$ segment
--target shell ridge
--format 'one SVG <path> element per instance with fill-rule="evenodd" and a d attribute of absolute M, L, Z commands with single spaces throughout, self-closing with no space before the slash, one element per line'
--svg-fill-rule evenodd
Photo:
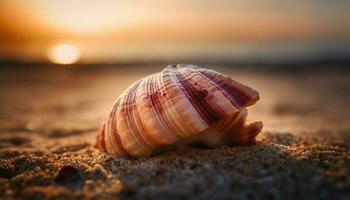
<path fill-rule="evenodd" d="M 179 137 L 177 135 L 169 126 L 169 124 L 167 120 L 164 115 L 164 109 L 161 102 L 159 97 L 160 93 L 155 93 L 157 94 L 153 96 L 154 104 L 154 110 L 164 131 L 165 131 L 165 134 L 169 135 L 173 140 Z M 154 82 L 155 84 L 154 91 L 152 92 L 159 91 L 160 87 L 163 84 L 158 84 L 161 83 L 161 79 L 162 77 L 160 73 L 159 76 L 157 76 L 155 81 Z M 170 134 L 167 134 L 168 133 Z"/>
<path fill-rule="evenodd" d="M 146 86 L 146 95 L 148 96 L 148 100 L 151 106 L 150 105 L 150 110 L 152 117 L 152 121 L 154 121 L 155 126 L 156 126 L 162 130 L 160 134 L 162 135 L 165 131 L 159 115 L 159 112 L 160 108 L 158 108 L 159 104 L 158 100 L 157 99 L 158 95 L 156 92 L 156 82 L 154 81 L 156 77 L 156 76 L 148 78 L 147 81 Z M 152 149 L 156 148 L 156 147 L 161 145 L 161 143 L 158 139 L 157 141 L 157 135 L 153 132 L 151 135 L 153 143 Z"/>
<path fill-rule="evenodd" d="M 208 127 L 207 123 L 201 118 L 198 112 L 187 98 L 184 89 L 176 76 L 175 72 L 173 68 L 168 68 L 168 69 L 164 71 L 164 73 L 168 73 L 171 80 L 170 82 L 173 82 L 173 86 L 177 93 L 179 100 L 184 106 L 188 106 L 187 113 L 192 116 L 192 119 L 199 119 L 201 120 L 197 120 L 195 127 L 192 127 L 189 131 L 188 127 L 183 126 L 183 123 L 189 122 L 187 121 L 181 121 L 183 120 L 183 116 L 176 106 L 177 102 L 171 102 L 174 103 L 172 107 L 169 107 L 172 109 L 172 113 L 170 113 L 171 118 L 174 119 L 173 122 L 176 126 L 181 132 L 181 137 L 187 137 L 189 133 L 194 131 L 197 130 L 201 131 L 206 128 Z M 171 100 L 170 96 L 169 99 Z M 182 120 L 177 120 L 180 119 Z"/>
<path fill-rule="evenodd" d="M 203 76 L 205 78 L 209 81 L 212 82 L 215 87 L 231 102 L 231 104 L 240 110 L 242 107 L 238 104 L 240 103 L 235 100 L 237 99 L 232 98 L 232 97 L 227 91 L 222 89 L 217 82 L 214 81 L 201 70 L 198 70 Z"/>
<path fill-rule="evenodd" d="M 127 151 L 124 147 L 121 141 L 121 139 L 118 133 L 116 125 L 116 114 L 120 104 L 120 98 L 119 98 L 112 110 L 110 114 L 110 117 L 108 121 L 106 122 L 108 123 L 110 128 L 108 132 L 108 140 L 106 141 L 109 141 L 110 145 L 115 151 L 124 153 L 124 154 L 128 155 Z M 115 142 L 115 143 L 113 142 L 114 140 Z"/>
<path fill-rule="evenodd" d="M 207 77 L 200 71 L 196 68 L 192 68 L 191 71 L 191 75 L 189 75 L 189 79 L 194 79 L 201 80 L 200 83 L 199 83 L 200 88 L 203 88 L 203 94 L 209 93 L 208 102 L 209 105 L 213 106 L 213 109 L 219 111 L 217 112 L 224 116 L 228 116 L 233 114 L 239 111 L 241 108 L 235 104 L 233 104 L 227 94 L 215 83 Z M 195 82 L 195 84 L 198 84 L 198 83 Z"/>
<path fill-rule="evenodd" d="M 204 119 L 201 115 L 201 114 L 195 107 L 188 97 L 187 91 L 186 90 L 180 80 L 178 76 L 177 69 L 178 68 L 172 68 L 170 69 L 173 74 L 174 79 L 176 83 L 177 83 L 179 87 L 181 92 L 182 92 L 185 99 L 187 99 L 188 103 L 188 105 L 192 107 L 193 109 L 193 110 L 197 116 L 196 119 L 198 119 L 199 118 L 202 122 L 202 124 L 205 124 L 205 128 L 201 129 L 204 130 L 209 127 L 209 125 Z"/>
<path fill-rule="evenodd" d="M 171 116 L 167 115 L 170 114 L 164 110 L 163 109 L 163 113 L 162 113 L 168 128 L 175 136 L 177 138 L 182 138 L 184 134 L 178 133 L 180 132 L 184 133 L 184 131 L 175 123 L 174 122 L 173 117 L 175 116 Z M 166 84 L 165 78 L 167 74 L 165 71 L 164 72 L 163 70 L 160 74 L 160 80 L 159 78 L 160 85 L 164 86 L 165 88 Z M 164 97 L 165 99 L 164 104 L 167 106 L 165 107 L 169 106 L 170 99 L 169 98 L 167 94 L 165 93 Z M 170 79 L 172 78 L 169 73 L 169 77 Z M 173 112 L 174 114 L 177 112 Z M 171 82 L 171 81 L 172 80 L 168 81 Z M 175 118 L 176 120 L 176 117 Z"/>
<path fill-rule="evenodd" d="M 141 151 L 138 149 L 134 149 L 136 145 L 137 147 L 142 149 L 146 151 L 146 152 L 149 151 L 150 147 L 148 144 L 141 135 L 141 134 L 136 124 L 135 117 L 137 109 L 134 109 L 133 106 L 136 106 L 136 91 L 143 79 L 142 79 L 136 83 L 129 91 L 126 97 L 126 102 L 128 103 L 124 105 L 125 107 L 125 111 L 127 119 L 123 120 L 126 126 L 130 131 L 131 137 L 132 140 L 136 142 L 136 144 L 133 143 L 132 142 L 133 146 L 128 145 L 134 151 Z M 132 154 L 135 153 L 130 151 L 130 148 L 128 153 Z"/>
<path fill-rule="evenodd" d="M 142 108 L 140 105 L 136 104 L 137 112 L 139 117 L 138 118 L 138 122 L 139 122 L 141 126 L 139 127 L 143 130 L 141 130 L 141 135 L 144 139 L 145 143 L 146 141 L 150 149 L 154 149 L 152 148 L 157 144 L 157 140 L 154 138 L 152 134 L 148 129 L 144 120 L 144 116 L 142 114 Z M 140 91 L 146 91 L 143 93 L 147 96 L 149 95 L 148 92 L 149 90 L 150 92 L 150 83 L 149 83 L 152 76 L 146 77 L 143 81 L 142 87 L 139 88 Z"/>
<path fill-rule="evenodd" d="M 245 107 L 251 105 L 251 101 L 253 101 L 253 105 L 258 99 L 258 96 L 259 96 L 257 92 L 251 88 L 240 83 L 223 74 L 216 72 L 212 70 L 205 70 L 201 69 L 199 71 L 209 78 L 227 93 L 232 101 L 237 103 L 240 108 Z M 225 82 L 230 81 L 231 85 Z M 257 96 L 257 98 L 254 98 L 254 96 Z"/>
<path fill-rule="evenodd" d="M 97 139 L 96 139 L 97 141 L 95 145 L 95 147 L 100 148 L 103 150 L 101 151 L 107 152 L 105 140 L 105 123 L 103 123 L 100 131 L 98 135 L 97 134 Z"/>
<path fill-rule="evenodd" d="M 218 88 L 216 84 L 202 74 L 198 69 L 199 68 L 189 68 L 190 73 L 187 77 L 190 82 L 191 85 L 195 84 L 194 85 L 195 91 L 201 93 L 203 96 L 203 98 L 206 98 L 207 104 L 211 106 L 213 110 L 217 111 L 221 117 L 230 115 L 238 111 L 237 107 L 233 105 L 232 104 L 228 98 L 223 92 L 220 88 Z M 198 88 L 200 89 L 196 89 L 196 84 Z"/>
<path fill-rule="evenodd" d="M 180 84 L 182 84 L 182 85 L 187 96 L 190 100 L 191 103 L 195 108 L 200 115 L 206 122 L 207 124 L 211 124 L 212 123 L 217 122 L 221 119 L 220 114 L 221 113 L 218 113 L 213 109 L 211 107 L 201 96 L 191 85 L 188 80 L 187 81 L 181 73 L 176 73 L 176 75 L 179 80 Z"/>

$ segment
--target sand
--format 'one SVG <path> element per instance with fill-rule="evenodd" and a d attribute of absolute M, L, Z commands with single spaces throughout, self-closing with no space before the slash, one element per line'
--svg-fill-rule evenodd
<path fill-rule="evenodd" d="M 107 114 L 117 96 L 131 83 L 144 75 L 157 71 L 161 67 L 103 68 L 84 66 L 70 68 L 53 66 L 35 67 L 0 67 L 0 199 L 106 199 L 110 198 L 131 199 L 316 199 L 350 199 L 350 116 L 348 112 L 350 97 L 350 70 L 335 68 L 322 69 L 308 68 L 295 70 L 255 69 L 244 70 L 225 68 L 215 68 L 257 89 L 261 94 L 261 101 L 250 109 L 249 121 L 262 120 L 265 126 L 263 132 L 258 136 L 256 144 L 251 146 L 223 146 L 211 149 L 191 146 L 184 147 L 148 158 L 136 159 L 115 156 L 102 153 L 92 147 L 97 132 L 103 119 Z"/>

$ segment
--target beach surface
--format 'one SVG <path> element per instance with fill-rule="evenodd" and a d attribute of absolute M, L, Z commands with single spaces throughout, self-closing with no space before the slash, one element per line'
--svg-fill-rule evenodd
<path fill-rule="evenodd" d="M 113 198 L 128 199 L 327 199 L 350 199 L 350 117 L 349 113 L 350 91 L 350 71 L 345 68 L 331 68 L 263 69 L 257 68 L 241 69 L 226 67 L 212 68 L 225 73 L 235 79 L 256 89 L 261 95 L 261 100 L 249 109 L 248 121 L 263 121 L 264 127 L 262 133 L 258 135 L 256 144 L 251 146 L 223 146 L 213 149 L 192 146 L 184 147 L 147 158 L 137 159 L 108 155 L 92 147 L 98 131 L 118 95 L 137 79 L 163 69 L 159 66 L 112 67 L 82 66 L 72 67 L 66 66 L 0 67 L 0 199 L 109 199 Z"/>

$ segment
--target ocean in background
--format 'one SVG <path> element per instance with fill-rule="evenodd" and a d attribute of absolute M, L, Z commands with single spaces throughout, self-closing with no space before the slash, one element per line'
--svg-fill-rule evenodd
<path fill-rule="evenodd" d="M 87 45 L 81 44 L 82 56 L 77 64 L 100 64 L 110 65 L 117 64 L 170 63 L 184 63 L 207 64 L 247 65 L 252 66 L 257 65 L 261 66 L 263 65 L 267 66 L 276 65 L 280 66 L 291 65 L 342 65 L 349 66 L 350 62 L 350 42 L 276 42 L 272 43 L 254 43 L 202 44 L 140 44 L 118 45 L 114 44 L 102 45 Z M 25 58 L 35 58 L 35 56 L 30 56 L 30 49 L 9 49 L 9 52 L 18 52 L 15 56 L 10 54 L 0 57 L 0 66 L 11 64 L 47 64 L 50 62 L 44 58 L 39 58 L 32 60 Z M 6 51 L 6 47 L 2 47 L 2 52 Z M 25 53 L 28 56 L 20 56 Z"/>

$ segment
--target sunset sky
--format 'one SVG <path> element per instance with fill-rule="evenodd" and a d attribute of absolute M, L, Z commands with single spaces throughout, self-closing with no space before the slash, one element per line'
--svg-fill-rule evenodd
<path fill-rule="evenodd" d="M 350 1 L 344 0 L 292 1 L 270 0 L 239 0 L 235 1 L 227 0 L 208 1 L 206 0 L 146 1 L 78 0 L 0 0 L 0 59 L 30 60 L 28 61 L 44 60 L 48 58 L 47 54 L 55 45 L 64 44 L 73 45 L 81 51 L 82 59 L 88 62 L 148 57 L 152 58 L 165 56 L 190 54 L 190 56 L 212 51 L 217 47 L 228 49 L 239 46 L 288 43 L 297 44 L 327 42 L 325 43 L 350 42 Z"/>

